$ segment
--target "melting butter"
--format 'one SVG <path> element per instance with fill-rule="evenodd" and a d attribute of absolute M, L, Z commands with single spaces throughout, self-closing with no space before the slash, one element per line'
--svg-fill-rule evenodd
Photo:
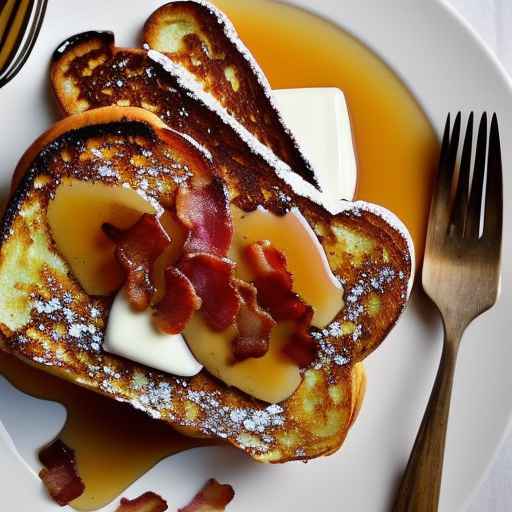
<path fill-rule="evenodd" d="M 234 362 L 232 355 L 232 341 L 236 334 L 234 326 L 229 328 L 222 332 L 213 332 L 206 324 L 199 313 L 196 313 L 186 327 L 183 333 L 192 351 L 196 357 L 210 373 L 228 385 L 233 386 L 253 397 L 271 403 L 278 403 L 290 397 L 301 383 L 302 378 L 298 366 L 283 354 L 282 348 L 288 342 L 292 327 L 285 323 L 278 324 L 272 331 L 268 352 L 262 358 L 251 358 L 241 362 Z"/>
<path fill-rule="evenodd" d="M 126 229 L 134 225 L 143 213 L 156 214 L 155 207 L 131 188 L 115 185 L 109 185 L 99 182 L 88 182 L 66 177 L 57 188 L 54 198 L 48 204 L 47 216 L 52 236 L 60 253 L 68 263 L 74 275 L 89 295 L 108 295 L 118 289 L 123 283 L 124 275 L 114 256 L 115 246 L 104 234 L 101 228 L 103 223 L 111 223 L 122 229 Z"/>
<path fill-rule="evenodd" d="M 234 237 L 229 256 L 233 260 L 237 262 L 237 273 L 240 278 L 250 282 L 254 277 L 250 269 L 245 262 L 242 253 L 246 245 L 262 240 L 268 240 L 286 256 L 288 269 L 293 276 L 293 289 L 303 300 L 307 304 L 313 307 L 314 313 L 312 324 L 319 328 L 325 327 L 343 307 L 343 288 L 330 269 L 326 255 L 316 235 L 306 220 L 297 208 L 292 208 L 285 216 L 277 216 L 260 207 L 253 212 L 247 213 L 232 204 L 231 209 L 234 226 Z"/>
<path fill-rule="evenodd" d="M 316 178 L 326 200 L 335 203 L 341 199 L 352 200 L 355 194 L 357 179 L 357 162 L 355 153 L 349 111 L 345 97 L 341 89 L 330 87 L 274 90 L 274 97 L 280 112 L 286 124 L 291 130 L 304 153 L 311 163 L 315 172 Z"/>
<path fill-rule="evenodd" d="M 195 359 L 182 335 L 170 335 L 162 333 L 153 325 L 151 307 L 142 312 L 135 312 L 129 305 L 124 288 L 118 292 L 111 308 L 103 346 L 105 351 L 145 365 L 177 376 L 190 377 L 195 375 L 201 371 L 202 365 Z"/>

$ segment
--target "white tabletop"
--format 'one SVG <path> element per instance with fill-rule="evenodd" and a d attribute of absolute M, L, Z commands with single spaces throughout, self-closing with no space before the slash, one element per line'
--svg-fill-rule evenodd
<path fill-rule="evenodd" d="M 452 5 L 466 18 L 487 44 L 496 54 L 512 75 L 512 0 L 445 0 Z M 494 462 L 491 467 L 487 476 L 475 495 L 467 512 L 507 512 L 512 510 L 512 433 L 500 449 Z"/>

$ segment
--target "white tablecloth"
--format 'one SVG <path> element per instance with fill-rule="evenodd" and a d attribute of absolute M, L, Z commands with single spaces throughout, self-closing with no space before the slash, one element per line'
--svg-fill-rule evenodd
<path fill-rule="evenodd" d="M 446 0 L 462 14 L 496 54 L 512 75 L 512 0 Z M 474 497 L 467 512 L 512 512 L 512 433 L 504 443 L 490 469 L 489 473 Z"/>

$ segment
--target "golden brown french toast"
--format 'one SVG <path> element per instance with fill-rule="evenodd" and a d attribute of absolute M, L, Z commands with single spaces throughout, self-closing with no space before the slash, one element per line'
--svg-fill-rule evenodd
<path fill-rule="evenodd" d="M 259 461 L 280 462 L 297 459 L 308 459 L 333 452 L 341 445 L 360 407 L 365 381 L 359 362 L 385 338 L 406 304 L 411 268 L 411 256 L 406 235 L 385 211 L 361 202 L 349 203 L 335 216 L 308 198 L 296 194 L 292 187 L 266 166 L 222 166 L 210 161 L 194 142 L 169 129 L 155 115 L 138 108 L 109 107 L 66 118 L 54 126 L 28 149 L 16 171 L 16 187 L 3 219 L 0 253 L 0 328 L 4 336 L 0 343 L 2 349 L 40 368 L 121 401 L 125 401 L 187 434 L 221 438 L 239 447 Z M 310 329 L 315 342 L 316 357 L 312 364 L 302 370 L 302 383 L 289 399 L 270 406 L 220 382 L 204 370 L 193 378 L 178 378 L 103 352 L 102 345 L 112 297 L 89 296 L 74 276 L 67 261 L 58 253 L 48 221 L 48 208 L 58 187 L 68 179 L 134 189 L 152 203 L 170 205 L 177 190 L 198 176 L 211 172 L 224 182 L 230 202 L 249 212 L 259 205 L 279 216 L 296 206 L 316 234 L 328 257 L 329 265 L 344 287 L 345 306 L 324 330 Z"/>
<path fill-rule="evenodd" d="M 275 189 L 271 182 L 276 173 L 284 177 L 291 175 L 293 171 L 279 160 L 227 114 L 208 103 L 208 95 L 199 90 L 182 75 L 179 67 L 160 54 L 115 47 L 112 33 L 90 32 L 74 36 L 62 44 L 55 54 L 51 69 L 51 80 L 59 104 L 65 113 L 72 114 L 107 105 L 137 106 L 153 112 L 169 127 L 192 138 L 211 153 L 214 166 L 231 185 L 233 203 L 247 211 L 255 209 L 258 205 L 271 204 L 270 210 L 283 213 L 289 209 L 291 196 L 283 188 Z M 354 348 L 357 353 L 356 359 L 361 360 L 376 347 L 374 343 L 357 343 Z M 335 246 L 326 252 L 335 262 L 346 257 L 339 254 Z M 311 188 L 300 192 L 315 198 L 319 204 L 323 199 Z M 359 243 L 356 239 L 354 259 L 358 260 Z M 326 237 L 323 243 L 336 245 L 336 241 Z M 371 230 L 361 233 L 369 238 L 375 237 Z M 388 224 L 384 223 L 377 227 L 387 228 Z M 370 248 L 374 243 L 366 243 Z M 362 208 L 366 204 L 359 202 Z"/>
<path fill-rule="evenodd" d="M 288 165 L 278 160 L 272 152 L 218 105 L 199 85 L 187 77 L 184 70 L 156 52 L 133 49 L 115 48 L 113 34 L 109 32 L 87 32 L 73 36 L 61 44 L 54 54 L 50 72 L 52 86 L 61 111 L 66 115 L 79 113 L 94 108 L 111 105 L 141 107 L 158 115 L 168 126 L 191 137 L 210 151 L 217 166 L 224 167 L 235 172 L 241 167 L 261 168 L 273 173 L 276 165 L 289 169 Z M 244 184 L 246 195 L 252 196 L 258 203 L 261 192 L 254 184 L 257 180 L 248 178 Z M 167 68 L 163 68 L 162 61 Z"/>
<path fill-rule="evenodd" d="M 221 12 L 208 2 L 194 0 L 169 2 L 156 10 L 145 23 L 143 35 L 144 44 L 167 55 L 171 60 L 187 69 L 201 85 L 204 90 L 210 94 L 238 121 L 281 159 L 291 166 L 297 173 L 312 184 L 317 184 L 311 167 L 291 133 L 286 127 L 272 99 L 272 91 L 267 79 L 247 47 L 243 44 L 229 19 Z"/>

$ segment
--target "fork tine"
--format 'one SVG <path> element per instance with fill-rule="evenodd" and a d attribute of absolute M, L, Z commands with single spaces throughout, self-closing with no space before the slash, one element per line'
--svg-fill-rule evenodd
<path fill-rule="evenodd" d="M 461 116 L 459 111 L 456 117 L 451 137 L 450 136 L 450 126 L 451 122 L 450 115 L 448 115 L 444 132 L 438 171 L 434 187 L 430 211 L 428 227 L 428 238 L 427 243 L 431 243 L 439 236 L 444 237 L 448 226 L 449 216 L 449 210 L 448 205 L 455 163 L 460 132 L 460 120 Z"/>
<path fill-rule="evenodd" d="M 486 194 L 484 216 L 484 225 L 483 236 L 494 242 L 498 249 L 501 245 L 502 226 L 503 198 L 502 168 L 500 138 L 497 118 L 496 114 L 493 114 L 490 130 L 487 172 Z"/>
<path fill-rule="evenodd" d="M 447 171 L 444 176 L 444 184 L 449 195 L 451 190 L 457 155 L 459 144 L 460 133 L 461 123 L 461 112 L 459 111 L 457 115 L 455 120 L 449 148 L 448 159 L 447 163 L 448 167 Z"/>
<path fill-rule="evenodd" d="M 473 132 L 473 121 L 474 115 L 471 111 L 468 121 L 463 147 L 457 187 L 453 205 L 451 223 L 454 227 L 458 235 L 462 236 L 464 233 L 464 229 L 468 199 L 469 183 L 471 164 L 471 159 Z"/>
<path fill-rule="evenodd" d="M 17 29 L 14 43 L 2 47 L 2 51 L 0 57 L 1 69 L 2 73 L 6 72 L 22 42 L 25 32 L 32 14 L 34 5 L 34 0 L 30 0 L 25 4 L 19 2 L 15 16 L 17 17 L 21 15 L 21 23 Z M 7 42 L 10 34 L 6 31 L 4 42 Z"/>
<path fill-rule="evenodd" d="M 45 15 L 47 4 L 47 0 L 37 0 L 33 20 L 25 42 L 14 63 L 10 64 L 9 68 L 0 73 L 0 88 L 14 78 L 21 69 L 30 55 L 33 48 L 37 40 Z"/>
<path fill-rule="evenodd" d="M 466 237 L 478 238 L 480 233 L 481 208 L 485 170 L 487 143 L 487 115 L 485 112 L 481 118 L 477 140 L 474 170 L 471 191 L 467 213 L 467 217 L 465 233 Z"/>
<path fill-rule="evenodd" d="M 442 166 L 447 159 L 450 137 L 451 120 L 451 116 L 452 115 L 448 114 L 445 124 L 440 155 L 439 168 Z"/>

